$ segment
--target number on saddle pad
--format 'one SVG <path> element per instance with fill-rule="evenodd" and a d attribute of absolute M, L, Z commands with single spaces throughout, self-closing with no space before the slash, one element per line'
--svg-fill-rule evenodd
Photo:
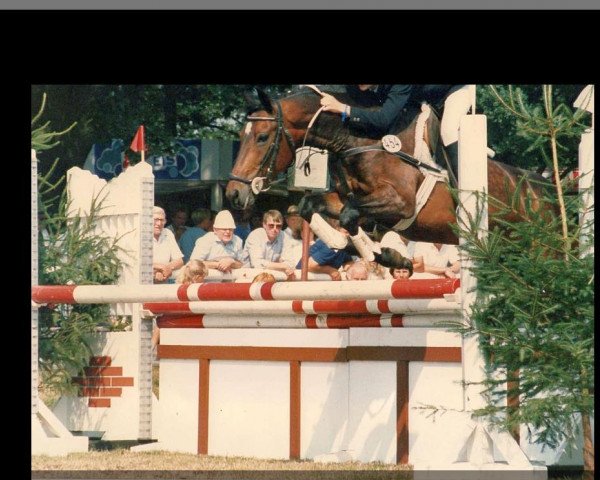
<path fill-rule="evenodd" d="M 381 140 L 383 148 L 388 152 L 393 153 L 400 152 L 402 145 L 401 140 L 395 135 L 385 135 Z"/>

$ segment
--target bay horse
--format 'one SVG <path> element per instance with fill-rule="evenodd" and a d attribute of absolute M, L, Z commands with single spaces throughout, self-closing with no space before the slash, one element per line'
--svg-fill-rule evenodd
<path fill-rule="evenodd" d="M 277 174 L 286 170 L 294 160 L 296 149 L 304 145 L 328 150 L 341 167 L 332 171 L 336 192 L 305 196 L 299 206 L 301 215 L 310 222 L 312 212 L 318 211 L 340 219 L 341 226 L 355 234 L 358 217 L 371 220 L 389 229 L 394 229 L 400 220 L 410 218 L 415 212 L 415 196 L 425 177 L 416 166 L 382 149 L 356 149 L 379 144 L 379 138 L 368 138 L 344 125 L 339 115 L 326 112 L 321 113 L 313 120 L 320 107 L 320 95 L 307 89 L 278 100 L 271 100 L 263 91 L 258 91 L 259 103 L 250 106 L 247 126 L 240 132 L 241 144 L 226 190 L 226 195 L 233 208 L 244 209 L 253 205 L 255 195 L 251 186 L 252 181 L 258 177 L 266 178 L 267 183 L 275 181 Z M 531 194 L 531 206 L 534 211 L 542 208 L 543 189 L 551 184 L 540 175 L 488 159 L 488 193 L 502 204 L 515 206 L 503 217 L 507 220 L 520 221 L 525 213 L 525 199 L 528 190 Z M 435 242 L 458 245 L 458 238 L 450 225 L 456 223 L 456 203 L 446 182 L 437 182 L 425 204 L 409 227 L 399 233 L 413 241 Z M 410 156 L 414 154 L 417 117 L 407 114 L 406 125 L 401 126 L 397 135 L 401 142 L 401 151 Z M 439 121 L 435 115 L 429 115 L 425 130 L 426 142 L 435 158 L 441 158 L 443 148 L 435 133 L 439 131 Z M 333 94 L 341 101 L 355 107 L 356 101 L 338 93 Z M 489 208 L 490 218 L 498 208 L 490 201 Z M 514 192 L 519 189 L 519 203 L 515 205 Z M 348 151 L 360 153 L 347 155 Z M 308 129 L 312 119 L 315 123 Z"/>

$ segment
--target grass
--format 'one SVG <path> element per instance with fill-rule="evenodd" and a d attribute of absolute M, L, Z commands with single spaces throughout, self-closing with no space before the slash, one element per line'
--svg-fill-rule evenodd
<path fill-rule="evenodd" d="M 411 478 L 410 466 L 375 463 L 346 462 L 342 463 L 321 463 L 309 461 L 266 460 L 241 457 L 221 457 L 159 451 L 153 452 L 133 452 L 123 449 L 107 451 L 92 451 L 85 453 L 74 453 L 61 457 L 51 457 L 43 455 L 32 455 L 32 478 L 148 478 L 164 479 L 169 478 L 206 478 L 209 471 L 212 478 L 243 478 L 234 474 L 244 472 L 244 478 L 268 478 L 287 479 L 312 478 L 375 479 L 391 478 L 399 480 Z M 101 473 L 113 475 L 108 477 Z M 245 472 L 250 472 L 248 477 Z"/>

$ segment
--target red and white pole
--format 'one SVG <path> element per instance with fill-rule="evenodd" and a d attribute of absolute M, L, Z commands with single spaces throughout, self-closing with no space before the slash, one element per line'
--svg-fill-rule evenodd
<path fill-rule="evenodd" d="M 341 299 L 378 299 L 411 298 L 415 299 L 440 298 L 445 294 L 453 294 L 460 285 L 460 279 L 418 279 L 414 280 L 384 280 L 368 282 L 331 282 L 327 281 L 297 282 L 217 283 L 150 285 L 98 285 L 76 286 L 32 286 L 32 300 L 38 304 L 51 303 L 83 304 L 192 301 L 219 300 L 228 301 L 251 300 L 327 300 L 332 298 Z"/>
<path fill-rule="evenodd" d="M 448 301 L 442 297 L 434 299 L 401 299 L 379 300 L 284 300 L 262 301 L 240 301 L 236 302 L 214 301 L 144 303 L 142 308 L 154 315 L 161 314 L 237 314 L 241 313 L 254 315 L 318 314 L 369 314 L 402 313 L 451 313 L 455 311 L 460 311 L 461 305 L 455 301 Z"/>
<path fill-rule="evenodd" d="M 342 329 L 368 327 L 372 328 L 395 327 L 434 327 L 441 322 L 452 320 L 456 322 L 456 316 L 408 315 L 395 314 L 365 315 L 312 314 L 308 315 L 289 315 L 273 317 L 260 317 L 245 315 L 229 315 L 202 314 L 198 315 L 164 315 L 157 318 L 157 327 L 162 328 L 282 328 L 315 329 L 319 328 L 328 329 Z"/>

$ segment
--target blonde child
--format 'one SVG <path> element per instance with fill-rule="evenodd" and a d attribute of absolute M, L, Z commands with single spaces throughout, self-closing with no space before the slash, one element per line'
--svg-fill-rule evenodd
<path fill-rule="evenodd" d="M 204 262 L 197 260 L 191 260 L 181 268 L 177 278 L 177 283 L 198 283 L 203 282 L 205 278 L 208 274 L 208 270 Z M 152 348 L 154 349 L 160 342 L 160 329 L 155 325 L 152 336 Z"/>

